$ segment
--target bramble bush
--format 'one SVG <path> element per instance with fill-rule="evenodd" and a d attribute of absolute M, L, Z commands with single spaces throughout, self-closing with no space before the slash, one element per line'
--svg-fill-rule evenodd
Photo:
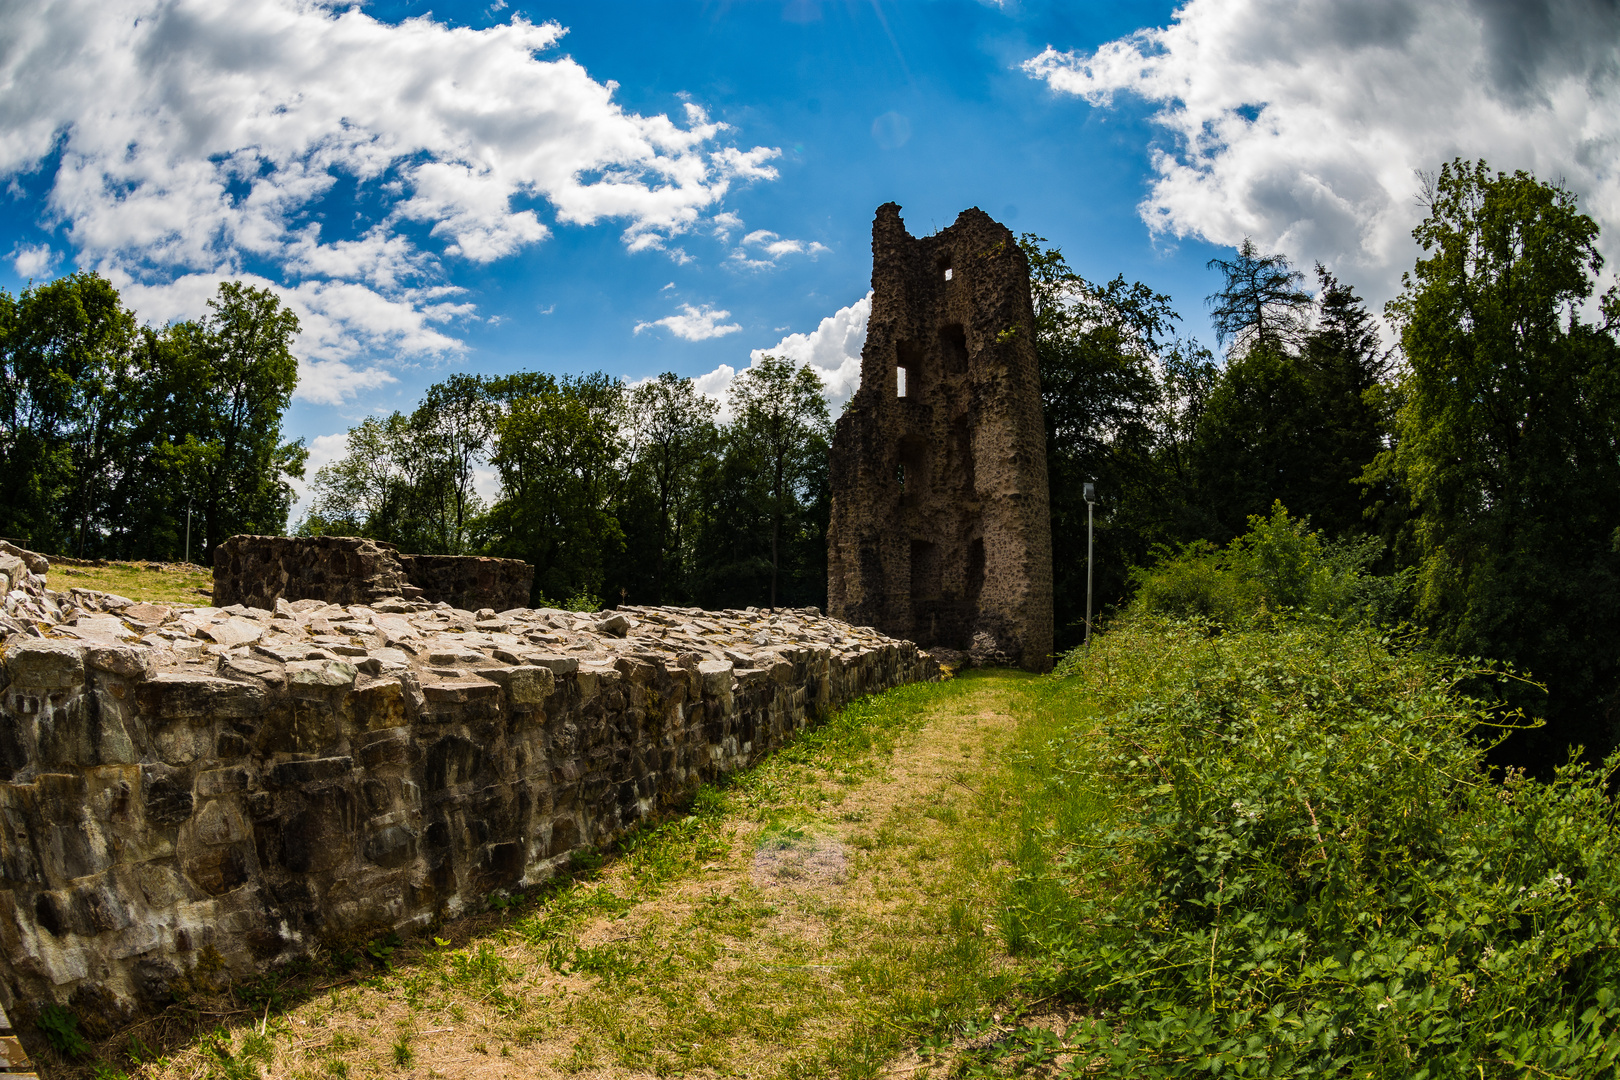
<path fill-rule="evenodd" d="M 1221 549 L 1206 541 L 1192 542 L 1175 551 L 1161 548 L 1156 564 L 1132 572 L 1136 594 L 1132 610 L 1176 617 L 1197 617 L 1230 627 L 1286 612 L 1315 615 L 1343 622 L 1381 625 L 1395 622 L 1409 610 L 1414 577 L 1410 569 L 1387 577 L 1371 574 L 1367 568 L 1379 558 L 1384 544 L 1376 537 L 1333 541 L 1309 529 L 1306 520 L 1290 516 L 1281 502 L 1274 502 L 1269 516 L 1249 516 L 1249 531 Z"/>
<path fill-rule="evenodd" d="M 1063 1072 L 1131 1076 L 1563 1077 L 1613 1075 L 1620 1055 L 1620 872 L 1609 780 L 1620 759 L 1598 769 L 1572 762 L 1547 782 L 1489 772 L 1482 736 L 1523 722 L 1459 691 L 1459 685 L 1517 677 L 1506 668 L 1437 659 L 1369 628 L 1340 630 L 1310 619 L 1211 634 L 1207 625 L 1138 614 L 1062 661 L 1037 710 L 1049 714 L 1013 761 L 1030 787 L 1031 831 L 1016 854 L 1020 868 L 1003 921 L 1009 943 L 1038 965 L 1038 991 L 1083 1004 L 1089 1017 L 1057 1037 L 1031 1028 L 1001 1047 L 1002 1057 Z M 1110 799 L 1114 813 L 1066 811 Z"/>

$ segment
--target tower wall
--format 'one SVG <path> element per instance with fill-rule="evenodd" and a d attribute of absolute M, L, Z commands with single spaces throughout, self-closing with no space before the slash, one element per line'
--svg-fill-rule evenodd
<path fill-rule="evenodd" d="M 879 207 L 873 229 L 873 304 L 862 360 L 862 385 L 836 426 L 831 458 L 832 509 L 829 530 L 829 611 L 833 616 L 930 646 L 968 650 L 976 661 L 1047 670 L 1052 646 L 1051 545 L 1045 446 L 1028 263 L 1012 232 L 976 208 L 964 211 L 953 225 L 930 237 L 914 238 L 906 230 L 896 203 Z"/>

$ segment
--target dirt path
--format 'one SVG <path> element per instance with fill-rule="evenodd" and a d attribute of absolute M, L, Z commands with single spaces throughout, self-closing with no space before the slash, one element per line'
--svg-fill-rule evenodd
<path fill-rule="evenodd" d="M 426 1077 L 869 1076 L 903 1064 L 906 1075 L 929 1075 L 914 1048 L 946 1018 L 977 1014 L 1006 993 L 1013 970 L 994 922 L 1010 826 L 994 783 L 1025 677 L 994 672 L 910 692 L 892 708 L 879 698 L 871 725 L 890 734 L 868 749 L 851 751 L 847 740 L 767 762 L 700 813 L 666 827 L 588 880 L 524 908 L 461 944 L 442 940 L 367 985 L 349 986 L 139 1070 L 149 1076 L 233 1076 L 232 1068 L 258 1065 L 270 1076 L 331 1077 L 388 1075 Z"/>

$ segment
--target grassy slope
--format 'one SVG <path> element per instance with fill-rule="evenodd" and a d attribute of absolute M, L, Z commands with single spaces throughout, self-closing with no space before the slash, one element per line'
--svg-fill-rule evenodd
<path fill-rule="evenodd" d="M 63 593 L 73 588 L 83 588 L 120 595 L 136 601 L 207 605 L 210 601 L 212 586 L 212 570 L 194 565 L 153 563 L 111 563 L 105 566 L 72 566 L 53 562 L 47 578 L 49 587 Z"/>

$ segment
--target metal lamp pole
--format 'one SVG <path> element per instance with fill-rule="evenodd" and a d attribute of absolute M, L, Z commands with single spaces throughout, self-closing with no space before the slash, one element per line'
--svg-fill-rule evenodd
<path fill-rule="evenodd" d="M 185 555 L 185 563 L 189 565 L 190 561 L 189 557 L 192 507 L 192 502 L 188 496 L 188 502 L 186 526 Z"/>
<path fill-rule="evenodd" d="M 1092 627 L 1093 579 L 1092 565 L 1093 561 L 1093 512 L 1095 496 L 1095 485 L 1089 482 L 1084 484 L 1083 495 L 1088 507 L 1088 543 L 1087 566 L 1087 596 L 1084 645 L 1089 646 Z"/>

